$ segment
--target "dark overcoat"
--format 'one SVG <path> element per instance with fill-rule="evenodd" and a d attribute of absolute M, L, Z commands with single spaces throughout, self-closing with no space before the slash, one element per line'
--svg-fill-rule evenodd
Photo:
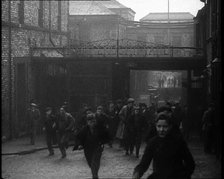
<path fill-rule="evenodd" d="M 195 168 L 195 163 L 191 153 L 190 152 L 185 141 L 184 142 L 183 138 L 175 134 L 176 135 L 168 135 L 164 138 L 158 137 L 160 136 L 156 136 L 149 140 L 149 141 L 144 152 L 144 154 L 139 165 L 137 165 L 134 172 L 138 172 L 140 176 L 141 177 L 148 168 L 152 160 L 153 160 L 153 173 L 147 178 L 150 179 L 190 179 L 193 172 Z"/>

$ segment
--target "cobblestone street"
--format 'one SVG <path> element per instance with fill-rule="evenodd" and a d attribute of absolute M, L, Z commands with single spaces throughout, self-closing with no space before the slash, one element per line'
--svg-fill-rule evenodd
<path fill-rule="evenodd" d="M 91 178 L 91 174 L 84 157 L 82 150 L 73 152 L 71 146 L 67 151 L 67 158 L 63 159 L 60 159 L 61 155 L 58 149 L 55 149 L 55 155 L 50 157 L 46 155 L 48 155 L 48 151 L 46 150 L 39 151 L 31 154 L 25 155 L 12 155 L 2 156 L 2 176 L 4 179 L 8 178 L 12 179 L 49 178 L 73 178 L 78 179 L 87 178 Z M 116 145 L 112 149 L 105 145 L 105 147 L 101 161 L 101 167 L 99 173 L 99 178 L 131 178 L 134 167 L 139 163 L 140 159 L 137 159 L 133 156 L 125 156 L 123 151 Z M 194 158 L 196 162 L 196 168 L 192 178 L 215 178 L 221 178 L 221 166 L 219 161 L 215 159 L 215 155 L 206 155 L 203 153 L 201 145 L 196 143 L 194 144 L 190 143 L 190 148 L 193 154 Z M 146 178 L 151 171 L 151 165 L 146 174 L 144 174 L 143 178 Z M 144 144 L 141 148 L 141 153 L 142 155 L 145 146 Z"/>

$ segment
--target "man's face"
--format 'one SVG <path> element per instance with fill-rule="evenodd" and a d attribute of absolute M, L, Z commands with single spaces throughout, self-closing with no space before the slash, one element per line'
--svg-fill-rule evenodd
<path fill-rule="evenodd" d="M 52 111 L 53 110 L 49 110 L 45 113 L 48 115 L 50 115 Z"/>
<path fill-rule="evenodd" d="M 136 109 L 134 110 L 135 114 L 139 114 L 139 109 Z"/>
<path fill-rule="evenodd" d="M 128 105 L 128 107 L 133 107 L 134 102 L 133 104 L 133 102 L 129 102 Z"/>
<path fill-rule="evenodd" d="M 64 108 L 60 108 L 60 114 L 65 114 L 65 112 Z"/>
<path fill-rule="evenodd" d="M 109 110 L 113 110 L 114 108 L 114 104 L 112 103 L 110 104 L 109 105 Z"/>
<path fill-rule="evenodd" d="M 92 113 L 91 110 L 87 110 L 86 112 L 86 116 L 87 115 Z"/>
<path fill-rule="evenodd" d="M 118 103 L 117 106 L 120 107 L 123 105 L 120 103 Z"/>
<path fill-rule="evenodd" d="M 167 122 L 167 121 L 163 119 L 164 120 L 160 119 L 162 120 L 158 120 L 156 124 L 156 129 L 159 136 L 159 137 L 163 137 L 162 138 L 166 136 L 168 134 L 170 127 L 170 126 Z"/>
<path fill-rule="evenodd" d="M 96 125 L 96 119 L 94 118 L 87 120 L 87 125 L 92 128 L 93 127 Z"/>
<path fill-rule="evenodd" d="M 102 109 L 101 108 L 97 108 L 97 109 L 96 113 L 99 114 L 103 113 L 102 112 Z"/>

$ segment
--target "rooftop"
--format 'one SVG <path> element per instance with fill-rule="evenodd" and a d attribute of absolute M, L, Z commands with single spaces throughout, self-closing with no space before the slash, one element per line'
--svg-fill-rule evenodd
<path fill-rule="evenodd" d="M 114 15 L 115 13 L 110 10 L 97 1 L 70 1 L 69 8 L 69 14 L 72 15 Z"/>
<path fill-rule="evenodd" d="M 118 1 L 114 0 L 96 1 L 88 0 L 90 1 L 70 1 L 69 8 L 69 14 L 72 15 L 115 15 L 116 13 L 110 10 L 115 9 L 128 9 L 134 12 L 133 10 L 119 3 Z"/>
<path fill-rule="evenodd" d="M 169 14 L 169 20 L 172 21 L 193 21 L 194 16 L 188 12 L 172 12 L 170 13 Z M 139 20 L 141 21 L 167 21 L 168 19 L 168 13 L 166 12 L 164 13 L 150 13 L 144 17 Z"/>

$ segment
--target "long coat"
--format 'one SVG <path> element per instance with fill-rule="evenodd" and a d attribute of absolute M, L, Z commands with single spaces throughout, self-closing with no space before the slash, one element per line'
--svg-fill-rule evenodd
<path fill-rule="evenodd" d="M 123 139 L 125 134 L 126 129 L 125 129 L 126 127 L 127 119 L 131 116 L 132 112 L 132 108 L 128 108 L 128 106 L 126 105 L 124 106 L 123 106 L 119 113 L 120 122 L 119 123 L 117 131 L 116 136 L 118 139 Z"/>
<path fill-rule="evenodd" d="M 174 179 L 172 178 L 179 179 L 190 179 L 193 172 L 195 168 L 195 163 L 191 153 L 190 152 L 185 141 L 184 141 L 182 137 L 177 137 L 173 135 L 169 135 L 164 138 L 162 138 L 158 136 L 153 137 L 148 143 L 144 152 L 144 154 L 139 165 L 137 165 L 134 172 L 138 172 L 140 177 L 141 177 L 148 168 L 152 160 L 153 160 L 153 173 L 147 178 L 150 179 Z"/>
<path fill-rule="evenodd" d="M 28 127 L 27 125 L 28 129 L 28 133 L 36 133 L 38 125 L 39 125 L 40 121 L 40 113 L 39 109 L 33 109 L 35 110 L 28 109 L 27 112 Z"/>

